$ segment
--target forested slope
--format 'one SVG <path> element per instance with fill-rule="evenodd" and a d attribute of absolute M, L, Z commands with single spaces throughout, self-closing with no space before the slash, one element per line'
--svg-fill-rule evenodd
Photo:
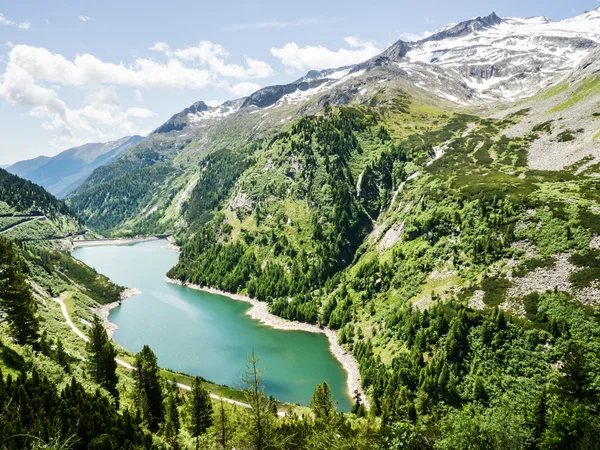
<path fill-rule="evenodd" d="M 0 169 L 0 233 L 5 237 L 19 241 L 30 240 L 45 241 L 85 231 L 83 224 L 65 203 L 58 200 L 40 186 L 11 174 L 4 170 Z"/>
<path fill-rule="evenodd" d="M 254 296 L 269 303 L 271 312 L 290 319 L 315 322 L 340 330 L 339 339 L 359 358 L 364 387 L 373 401 L 373 413 L 382 418 L 386 433 L 411 433 L 411 446 L 448 448 L 550 448 L 571 438 L 577 448 L 591 448 L 598 428 L 599 302 L 598 241 L 600 204 L 598 179 L 584 161 L 559 171 L 532 170 L 528 166 L 528 149 L 544 136 L 543 126 L 526 106 L 498 120 L 458 114 L 422 115 L 422 129 L 409 136 L 397 134 L 398 112 L 364 106 L 327 109 L 317 116 L 303 118 L 262 145 L 254 154 L 255 164 L 244 172 L 218 214 L 204 226 L 194 230 L 171 277 Z M 525 121 L 533 122 L 527 135 L 509 138 L 505 131 Z"/>

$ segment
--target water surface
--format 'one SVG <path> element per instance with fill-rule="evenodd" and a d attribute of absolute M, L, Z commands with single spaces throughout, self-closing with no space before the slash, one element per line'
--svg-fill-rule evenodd
<path fill-rule="evenodd" d="M 164 247 L 167 241 L 159 240 L 130 245 L 78 247 L 72 255 L 120 285 L 141 290 L 142 294 L 126 299 L 119 308 L 112 310 L 109 320 L 119 327 L 113 335 L 115 341 L 128 350 L 137 352 L 147 343 L 156 354 L 162 367 L 202 377 L 216 383 L 234 386 L 241 384 L 240 378 L 246 367 L 247 357 L 253 350 L 260 359 L 259 365 L 264 371 L 264 382 L 267 393 L 282 401 L 307 405 L 316 385 L 324 381 L 329 383 L 340 410 L 350 410 L 351 402 L 346 392 L 346 373 L 329 351 L 327 338 L 320 334 L 272 329 L 245 315 L 250 305 L 227 297 L 198 291 L 167 283 L 164 278 L 169 269 L 177 263 L 178 254 Z"/>

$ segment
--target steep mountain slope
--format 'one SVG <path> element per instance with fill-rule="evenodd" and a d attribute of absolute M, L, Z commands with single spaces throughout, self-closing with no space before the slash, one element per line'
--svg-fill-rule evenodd
<path fill-rule="evenodd" d="M 207 155 L 216 151 L 236 151 L 240 148 L 257 143 L 278 131 L 287 129 L 292 121 L 303 116 L 317 113 L 325 105 L 369 105 L 402 109 L 405 99 L 425 110 L 431 107 L 451 112 L 467 104 L 484 112 L 494 104 L 494 113 L 498 114 L 498 100 L 506 108 L 511 101 L 525 98 L 558 81 L 590 57 L 600 40 L 596 26 L 600 13 L 598 9 L 565 21 L 552 22 L 544 18 L 519 19 L 501 18 L 493 14 L 446 27 L 427 39 L 410 43 L 399 41 L 380 55 L 355 66 L 312 72 L 290 84 L 264 88 L 247 97 L 212 108 L 200 101 L 175 115 L 130 152 L 112 164 L 99 168 L 77 191 L 71 200 L 74 208 L 91 226 L 108 233 L 167 232 L 186 226 L 182 210 L 200 175 L 199 163 Z M 126 186 L 129 179 L 136 188 L 129 193 Z"/>
<path fill-rule="evenodd" d="M 36 241 L 40 243 L 61 238 L 86 231 L 83 225 L 65 203 L 57 199 L 42 188 L 29 181 L 20 178 L 0 168 L 0 233 L 5 237 L 15 241 Z"/>
<path fill-rule="evenodd" d="M 509 136 L 523 135 L 532 132 L 536 133 L 536 139 L 532 142 L 528 156 L 529 166 L 534 169 L 557 170 L 579 163 L 578 173 L 585 171 L 590 174 L 599 172 L 598 167 L 600 160 L 599 144 L 600 132 L 600 48 L 596 48 L 570 74 L 557 84 L 539 93 L 530 99 L 509 109 L 508 113 L 524 107 L 529 109 L 528 119 L 506 130 Z"/>
<path fill-rule="evenodd" d="M 494 100 L 507 101 L 527 97 L 548 86 L 567 74 L 589 54 L 600 43 L 600 9 L 566 20 L 554 22 L 544 17 L 522 18 L 500 18 L 494 13 L 486 17 L 481 17 L 446 28 L 428 38 L 410 44 L 406 56 L 409 70 L 419 63 L 441 68 L 458 83 L 464 83 L 468 88 L 468 98 L 456 98 L 459 103 L 485 102 Z M 418 71 L 413 81 L 426 83 L 429 77 Z"/>
<path fill-rule="evenodd" d="M 548 442 L 569 439 L 562 430 L 564 415 L 580 419 L 576 440 L 583 449 L 597 428 L 600 332 L 597 316 L 600 303 L 600 189 L 599 178 L 580 171 L 581 163 L 556 171 L 530 170 L 527 151 L 541 137 L 537 129 L 519 137 L 508 137 L 505 131 L 534 118 L 526 107 L 498 120 L 463 114 L 437 114 L 407 137 L 397 134 L 395 123 L 416 113 L 400 113 L 370 106 L 345 106 L 300 119 L 252 153 L 255 163 L 243 172 L 222 207 L 206 225 L 194 224 L 179 236 L 183 246 L 179 263 L 168 276 L 253 296 L 268 302 L 270 311 L 288 319 L 310 321 L 339 330 L 339 339 L 359 360 L 363 384 L 374 411 L 387 427 L 401 422 L 414 431 L 426 449 L 428 438 L 447 448 L 467 448 L 473 439 L 481 439 L 480 449 L 508 428 L 517 435 L 491 448 L 543 448 Z M 496 424 L 490 429 L 464 432 L 479 423 Z M 577 394 L 567 381 L 580 371 Z M 544 418 L 531 418 L 542 403 Z"/>
<path fill-rule="evenodd" d="M 108 164 L 124 154 L 143 139 L 141 136 L 130 136 L 106 143 L 92 143 L 66 150 L 53 157 L 39 157 L 32 160 L 22 161 L 9 166 L 6 170 L 12 173 L 42 186 L 54 195 L 60 198 L 64 198 L 75 189 L 97 168 L 103 165 Z"/>

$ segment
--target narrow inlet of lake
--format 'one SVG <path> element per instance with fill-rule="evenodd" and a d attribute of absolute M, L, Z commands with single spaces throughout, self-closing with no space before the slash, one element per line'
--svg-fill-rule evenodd
<path fill-rule="evenodd" d="M 177 253 L 164 247 L 168 241 L 157 240 L 130 245 L 77 247 L 73 253 L 75 257 L 122 286 L 139 289 L 142 293 L 124 300 L 120 307 L 112 310 L 109 320 L 118 326 L 112 337 L 121 346 L 136 353 L 145 345 L 149 345 L 156 354 L 162 367 L 192 375 L 198 375 L 213 382 L 234 387 L 241 385 L 241 376 L 246 369 L 247 357 L 254 350 L 256 356 L 260 358 L 259 367 L 263 370 L 266 393 L 281 401 L 308 405 L 317 384 L 327 381 L 341 411 L 349 411 L 352 404 L 347 392 L 346 372 L 330 352 L 325 335 L 298 331 L 273 330 L 244 314 L 251 306 L 244 302 L 167 283 L 164 275 L 177 263 Z"/>

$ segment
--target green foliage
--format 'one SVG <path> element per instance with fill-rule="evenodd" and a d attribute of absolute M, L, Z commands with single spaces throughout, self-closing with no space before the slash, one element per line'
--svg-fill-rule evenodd
<path fill-rule="evenodd" d="M 12 243 L 0 235 L 0 310 L 5 314 L 13 336 L 20 345 L 30 344 L 37 345 L 39 337 L 39 321 L 37 315 L 37 305 L 22 269 L 23 264 Z"/>
<path fill-rule="evenodd" d="M 190 421 L 188 427 L 192 437 L 197 438 L 205 433 L 211 426 L 213 422 L 213 408 L 209 392 L 202 386 L 202 382 L 199 377 L 195 377 L 191 387 L 192 389 L 188 401 L 188 406 Z"/>
<path fill-rule="evenodd" d="M 435 449 L 479 449 L 483 450 L 492 449 L 500 450 L 507 449 L 528 449 L 530 444 L 530 432 L 526 428 L 522 417 L 515 418 L 511 411 L 505 407 L 500 407 L 484 409 L 480 407 L 469 405 L 462 409 L 454 412 L 443 421 L 442 428 L 443 439 L 436 444 Z"/>
<path fill-rule="evenodd" d="M 575 134 L 577 132 L 575 132 L 571 130 L 564 130 L 557 135 L 557 142 L 566 142 L 571 141 L 576 139 Z"/>
<path fill-rule="evenodd" d="M 138 399 L 138 405 L 142 413 L 143 418 L 150 430 L 156 432 L 164 419 L 164 410 L 162 385 L 159 373 L 159 368 L 155 354 L 146 344 L 136 356 L 134 365 L 136 369 L 136 387 Z"/>
<path fill-rule="evenodd" d="M 199 170 L 199 179 L 184 207 L 184 214 L 189 223 L 195 223 L 204 224 L 212 218 L 212 214 L 222 203 L 230 193 L 235 182 L 239 177 L 250 165 L 250 155 L 255 151 L 257 143 L 242 151 L 235 151 L 228 149 L 223 149 L 212 153 L 202 160 Z"/>
<path fill-rule="evenodd" d="M 73 217 L 73 214 L 64 202 L 58 200 L 40 186 L 11 174 L 0 168 L 0 200 L 4 202 L 18 213 L 25 213 L 33 215 L 45 215 L 51 219 L 55 219 L 62 215 Z"/>
<path fill-rule="evenodd" d="M 511 285 L 510 281 L 503 277 L 495 277 L 493 278 L 486 278 L 481 282 L 481 287 L 485 292 L 483 300 L 486 305 L 491 307 L 495 307 L 501 304 L 505 298 L 506 292 Z"/>
<path fill-rule="evenodd" d="M 537 124 L 532 129 L 533 132 L 538 132 L 551 133 L 552 131 L 552 120 L 550 120 L 545 122 Z"/>
<path fill-rule="evenodd" d="M 330 388 L 326 381 L 321 384 L 317 385 L 310 402 L 311 409 L 314 414 L 317 421 L 327 421 L 334 415 L 336 408 L 336 404 L 333 400 Z"/>
<path fill-rule="evenodd" d="M 73 378 L 61 392 L 44 376 L 35 371 L 28 373 L 24 371 L 15 379 L 9 376 L 5 379 L 0 371 L 0 441 L 7 450 L 16 450 L 25 448 L 116 449 L 128 448 L 135 449 L 149 448 L 153 439 L 140 428 L 138 419 L 128 411 L 119 414 L 112 403 L 98 391 L 89 392 Z"/>
<path fill-rule="evenodd" d="M 30 267 L 29 271 L 39 284 L 43 286 L 50 292 L 56 296 L 68 289 L 75 283 L 85 294 L 100 304 L 111 303 L 120 300 L 120 294 L 124 288 L 113 283 L 108 278 L 62 251 L 51 251 L 31 245 L 24 245 L 21 252 Z M 42 268 L 43 272 L 35 269 Z"/>
<path fill-rule="evenodd" d="M 136 164 L 132 168 L 128 163 L 122 170 L 122 175 L 112 164 L 110 167 L 110 177 L 103 177 L 96 172 L 109 170 L 107 166 L 101 167 L 69 198 L 69 203 L 72 209 L 85 221 L 87 225 L 100 232 L 110 232 L 124 223 L 143 207 L 149 204 L 152 199 L 153 188 L 163 184 L 169 176 L 173 175 L 176 171 L 169 165 L 158 163 L 140 169 Z M 154 233 L 159 233 L 165 230 L 156 229 Z"/>
<path fill-rule="evenodd" d="M 96 314 L 89 334 L 89 341 L 87 347 L 91 356 L 90 360 L 91 372 L 96 382 L 103 387 L 114 396 L 118 396 L 117 386 L 118 378 L 116 373 L 117 365 L 115 358 L 117 354 L 116 350 L 113 344 L 109 339 L 101 319 Z"/>
<path fill-rule="evenodd" d="M 271 403 L 264 393 L 263 378 L 262 373 L 258 366 L 259 359 L 256 358 L 253 351 L 251 356 L 249 356 L 246 371 L 242 377 L 243 387 L 247 404 L 250 405 L 250 411 L 247 428 L 249 432 L 248 438 L 251 448 L 258 450 L 270 449 L 274 442 L 274 416 Z"/>

